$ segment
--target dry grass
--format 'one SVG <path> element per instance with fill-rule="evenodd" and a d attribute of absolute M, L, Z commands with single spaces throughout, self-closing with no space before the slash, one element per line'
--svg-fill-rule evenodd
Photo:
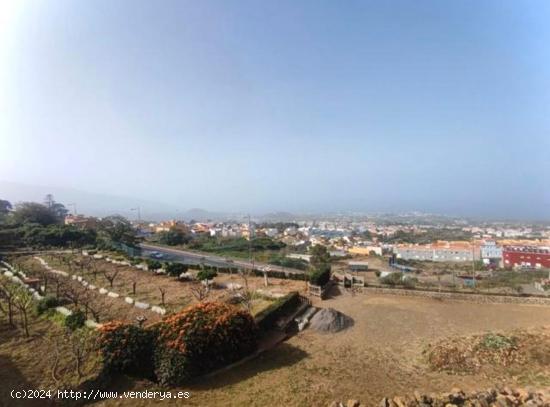
<path fill-rule="evenodd" d="M 541 386 L 549 376 L 545 370 L 531 370 L 522 365 L 458 376 L 432 370 L 425 362 L 422 352 L 430 344 L 451 336 L 483 334 L 489 331 L 508 331 L 516 329 L 530 329 L 544 325 L 550 326 L 550 307 L 510 305 L 485 305 L 377 295 L 342 295 L 323 302 L 323 306 L 332 307 L 353 318 L 355 322 L 353 327 L 337 334 L 323 335 L 307 330 L 295 336 L 276 348 L 234 370 L 191 384 L 184 389 L 191 391 L 191 397 L 185 405 L 200 406 L 327 406 L 332 400 L 356 398 L 369 405 L 375 405 L 382 397 L 410 393 L 417 389 L 422 392 L 445 392 L 456 386 L 469 390 L 484 388 L 500 383 Z M 136 390 L 152 388 L 151 384 L 140 382 L 129 386 Z M 103 405 L 129 405 L 118 400 L 99 403 Z M 144 406 L 152 403 L 134 400 L 131 404 Z"/>
<path fill-rule="evenodd" d="M 68 341 L 65 329 L 55 317 L 37 316 L 33 315 L 30 319 L 30 338 L 25 338 L 21 329 L 15 329 L 9 326 L 4 320 L 0 321 L 0 405 L 38 405 L 35 400 L 20 400 L 16 403 L 10 398 L 9 393 L 12 389 L 43 389 L 50 390 L 74 388 L 87 380 L 94 379 L 100 368 L 100 362 L 97 352 L 91 351 L 82 368 L 83 377 L 79 378 L 76 372 L 74 359 L 71 355 L 71 346 Z M 57 342 L 60 356 L 55 372 L 53 374 L 56 351 L 55 341 Z M 93 331 L 88 332 L 93 335 Z"/>
<path fill-rule="evenodd" d="M 549 372 L 540 366 L 533 370 L 531 365 L 514 365 L 492 370 L 482 370 L 459 376 L 431 370 L 421 352 L 430 344 L 435 344 L 447 337 L 482 335 L 490 331 L 506 333 L 517 329 L 530 330 L 542 326 L 550 326 L 550 307 L 504 304 L 493 305 L 367 294 L 350 295 L 345 294 L 334 296 L 318 305 L 334 308 L 354 319 L 353 327 L 337 334 L 323 335 L 307 330 L 291 338 L 286 342 L 237 368 L 212 377 L 199 379 L 183 388 L 191 392 L 191 397 L 184 405 L 197 406 L 323 406 L 336 399 L 358 398 L 368 405 L 375 405 L 382 397 L 409 393 L 417 389 L 423 393 L 447 391 L 456 385 L 470 391 L 500 383 L 541 386 L 549 382 Z M 30 384 L 40 383 L 39 374 L 27 369 L 21 360 L 9 357 L 9 362 L 13 365 L 15 378 L 7 378 L 7 383 L 16 382 L 18 376 L 26 378 Z M 121 379 L 111 385 L 118 390 L 141 390 L 158 388 L 151 382 Z M 97 405 L 151 405 L 156 402 L 149 400 L 104 400 Z M 185 283 L 179 283 L 168 277 L 154 276 L 149 284 L 165 284 L 185 289 Z M 303 287 L 303 282 L 282 281 L 273 288 L 280 291 Z M 541 346 L 532 346 L 533 358 L 546 358 L 550 350 Z M 263 286 L 263 279 L 259 278 L 252 283 L 257 287 Z M 228 275 L 217 278 L 222 282 L 233 281 Z M 166 400 L 166 405 L 177 404 Z M 6 358 L 8 354 L 4 351 L 1 355 Z"/>
<path fill-rule="evenodd" d="M 97 289 L 91 292 L 92 302 L 95 308 L 101 310 L 100 322 L 116 319 L 133 321 L 137 316 L 144 315 L 150 323 L 160 320 L 162 316 L 150 310 L 142 310 L 124 302 L 124 297 L 128 296 L 133 298 L 137 301 L 164 307 L 168 313 L 178 311 L 186 306 L 198 302 L 197 298 L 193 295 L 192 288 L 196 283 L 179 281 L 173 277 L 161 275 L 127 266 L 118 266 L 103 260 L 95 260 L 94 268 L 90 265 L 86 267 L 69 266 L 61 261 L 59 256 L 42 256 L 49 265 L 57 269 L 81 276 L 87 281 L 99 288 L 103 288 L 120 294 L 121 298 L 112 298 L 99 294 Z M 249 290 L 262 289 L 281 294 L 304 289 L 306 284 L 299 281 L 276 279 L 269 279 L 269 287 L 264 287 L 264 279 L 260 277 L 248 277 Z M 237 275 L 220 274 L 215 279 L 207 299 L 225 302 L 230 299 L 236 293 L 224 287 L 231 283 L 244 285 L 243 279 Z M 30 276 L 40 277 L 43 266 L 35 259 L 31 257 L 22 257 L 16 260 L 21 268 Z M 257 313 L 269 305 L 270 301 L 259 297 L 253 301 L 252 314 Z M 67 278 L 63 282 L 74 288 L 82 288 L 81 284 L 74 280 Z M 54 294 L 55 290 L 54 284 L 50 281 L 48 288 L 48 294 Z M 83 256 L 73 254 L 73 259 L 81 262 L 85 260 Z M 116 273 L 112 288 L 107 277 Z M 162 302 L 162 297 L 161 290 L 164 291 L 164 306 Z M 135 282 L 135 295 L 132 289 Z"/>

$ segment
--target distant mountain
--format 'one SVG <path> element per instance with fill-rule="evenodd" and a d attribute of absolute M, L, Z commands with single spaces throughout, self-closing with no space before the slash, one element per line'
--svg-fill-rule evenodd
<path fill-rule="evenodd" d="M 269 213 L 262 215 L 258 216 L 259 220 L 263 221 L 280 222 L 290 222 L 296 220 L 298 217 L 294 214 L 287 212 L 283 212 L 282 211 L 278 212 Z"/>
<path fill-rule="evenodd" d="M 178 219 L 187 220 L 185 221 L 193 220 L 202 222 L 209 221 L 220 221 L 229 219 L 233 219 L 236 217 L 232 214 L 217 212 L 211 212 L 204 209 L 198 208 L 193 208 L 182 213 L 178 217 Z"/>
<path fill-rule="evenodd" d="M 93 193 L 70 188 L 29 185 L 4 181 L 0 181 L 0 199 L 6 199 L 13 204 L 25 201 L 43 202 L 46 194 L 52 194 L 55 200 L 63 204 L 72 212 L 74 208 L 71 204 L 76 204 L 76 212 L 88 215 L 101 217 L 115 214 L 119 214 L 130 219 L 136 219 L 138 215 L 136 210 L 130 209 L 140 207 L 141 218 L 148 220 L 159 220 L 177 217 L 178 211 L 176 207 L 168 204 L 127 197 Z"/>

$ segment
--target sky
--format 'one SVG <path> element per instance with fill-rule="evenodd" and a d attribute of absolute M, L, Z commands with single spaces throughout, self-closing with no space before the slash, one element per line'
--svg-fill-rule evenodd
<path fill-rule="evenodd" d="M 66 187 L 102 194 L 137 197 L 178 207 L 240 212 L 421 211 L 456 215 L 537 219 L 550 219 L 550 3 L 546 1 L 245 1 L 68 1 L 0 1 L 0 180 L 31 185 Z"/>

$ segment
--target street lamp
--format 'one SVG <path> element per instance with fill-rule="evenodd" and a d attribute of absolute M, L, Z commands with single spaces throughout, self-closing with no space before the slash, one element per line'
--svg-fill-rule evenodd
<path fill-rule="evenodd" d="M 77 215 L 77 208 L 76 203 L 70 203 L 66 205 L 71 206 L 73 207 L 73 211 L 74 215 Z"/>
<path fill-rule="evenodd" d="M 129 210 L 133 211 L 137 211 L 138 221 L 139 222 L 141 221 L 140 208 L 138 205 L 136 208 L 132 208 Z"/>

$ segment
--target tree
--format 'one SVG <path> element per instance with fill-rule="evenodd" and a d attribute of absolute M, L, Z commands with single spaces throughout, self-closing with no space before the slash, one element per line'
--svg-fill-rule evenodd
<path fill-rule="evenodd" d="M 52 194 L 48 194 L 45 198 L 44 204 L 54 215 L 58 221 L 63 221 L 66 216 L 67 216 L 68 212 L 64 205 L 55 201 L 53 196 Z"/>
<path fill-rule="evenodd" d="M 310 259 L 310 263 L 312 267 L 317 268 L 330 263 L 331 259 L 330 258 L 330 254 L 325 246 L 319 245 L 314 245 L 310 250 L 311 257 Z"/>
<path fill-rule="evenodd" d="M 172 246 L 184 244 L 188 243 L 191 240 L 189 236 L 184 233 L 183 231 L 175 229 L 170 229 L 169 231 L 161 232 L 159 234 L 159 241 L 160 243 Z"/>
<path fill-rule="evenodd" d="M 138 279 L 138 277 L 136 276 L 134 276 L 131 281 L 132 281 L 132 295 L 136 296 L 136 290 Z"/>
<path fill-rule="evenodd" d="M 47 206 L 33 202 L 24 202 L 16 205 L 15 209 L 11 214 L 14 223 L 22 225 L 25 224 L 33 223 L 45 226 L 57 223 L 58 220 L 54 213 Z"/>
<path fill-rule="evenodd" d="M 163 287 L 159 286 L 158 288 L 161 294 L 161 305 L 164 306 L 165 306 L 165 301 L 166 289 Z"/>
<path fill-rule="evenodd" d="M 119 215 L 113 215 L 103 218 L 98 227 L 99 230 L 98 237 L 104 246 L 109 246 L 114 242 L 130 245 L 134 245 L 136 242 L 136 231 L 127 219 Z"/>
<path fill-rule="evenodd" d="M 86 293 L 87 288 L 79 284 L 67 284 L 64 291 L 64 297 L 68 299 L 76 308 L 81 304 L 81 300 Z"/>
<path fill-rule="evenodd" d="M 201 283 L 194 283 L 188 288 L 191 292 L 191 294 L 195 297 L 197 301 L 201 302 L 207 298 L 209 294 L 209 288 Z"/>
<path fill-rule="evenodd" d="M 28 313 L 32 310 L 34 303 L 33 297 L 29 291 L 23 286 L 18 286 L 16 293 L 14 303 L 17 309 L 21 312 L 22 320 L 22 324 L 24 329 L 25 335 L 27 338 L 30 336 L 29 332 Z"/>
<path fill-rule="evenodd" d="M 12 209 L 12 205 L 9 201 L 0 199 L 0 215 L 7 215 L 10 211 Z"/>
<path fill-rule="evenodd" d="M 113 288 L 114 281 L 119 273 L 120 271 L 120 269 L 116 267 L 110 270 L 104 270 L 103 273 L 104 277 L 108 280 L 110 284 L 110 288 Z"/>
<path fill-rule="evenodd" d="M 87 329 L 77 329 L 68 335 L 68 340 L 70 344 L 70 351 L 75 364 L 75 369 L 77 373 L 78 379 L 80 379 L 84 376 L 83 367 L 89 359 L 95 355 L 96 350 L 96 342 L 97 338 L 93 330 Z"/>
<path fill-rule="evenodd" d="M 66 284 L 66 282 L 65 277 L 55 274 L 51 274 L 50 278 L 55 286 L 55 298 L 59 301 L 60 297 L 64 291 Z"/>
<path fill-rule="evenodd" d="M 330 280 L 331 265 L 330 264 L 330 255 L 328 251 L 325 246 L 319 245 L 314 245 L 310 250 L 311 255 L 310 264 L 310 274 L 309 279 L 311 283 L 316 285 L 323 286 Z"/>
<path fill-rule="evenodd" d="M 0 311 L 7 316 L 9 325 L 12 327 L 16 327 L 13 321 L 14 310 L 15 306 L 15 299 L 17 292 L 17 286 L 11 281 L 6 277 L 0 275 Z M 5 302 L 5 307 L 1 302 Z"/>
<path fill-rule="evenodd" d="M 251 313 L 254 295 L 253 291 L 250 290 L 248 281 L 249 281 L 250 274 L 252 271 L 252 269 L 239 269 L 239 274 L 242 278 L 244 283 L 244 292 L 241 297 L 242 299 L 242 303 L 247 311 Z"/>
<path fill-rule="evenodd" d="M 172 263 L 165 263 L 165 269 L 167 274 L 174 277 L 179 277 L 180 275 L 188 270 L 188 266 L 184 264 L 175 262 L 170 262 Z"/>

